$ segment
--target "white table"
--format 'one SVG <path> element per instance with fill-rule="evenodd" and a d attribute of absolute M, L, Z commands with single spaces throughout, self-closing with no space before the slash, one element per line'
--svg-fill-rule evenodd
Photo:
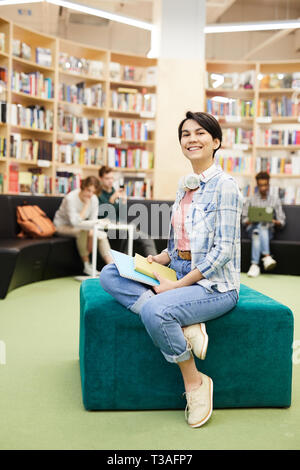
<path fill-rule="evenodd" d="M 103 219 L 103 220 L 99 219 L 93 226 L 93 237 L 92 260 L 92 277 L 96 277 L 97 257 L 98 250 L 97 247 L 98 233 L 99 231 L 114 230 L 126 230 L 128 233 L 128 255 L 132 257 L 133 251 L 133 243 L 134 231 L 135 225 L 129 224 L 113 223 L 107 220 Z"/>
<path fill-rule="evenodd" d="M 107 219 L 97 219 L 95 220 L 86 220 L 81 222 L 77 227 L 82 230 L 93 230 L 92 260 L 92 277 L 96 277 L 97 258 L 98 250 L 97 244 L 98 236 L 98 231 L 105 231 L 109 229 L 114 230 L 126 230 L 128 233 L 128 255 L 133 256 L 133 242 L 135 225 L 131 224 L 112 223 Z"/>

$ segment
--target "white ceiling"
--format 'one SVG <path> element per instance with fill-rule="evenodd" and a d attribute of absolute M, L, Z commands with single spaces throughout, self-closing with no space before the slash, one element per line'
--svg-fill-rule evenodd
<path fill-rule="evenodd" d="M 28 3 L 23 5 L 5 6 L 1 7 L 0 15 L 10 19 L 19 24 L 53 35 L 64 37 L 81 42 L 85 42 L 105 48 L 136 53 L 145 54 L 149 49 L 150 33 L 108 21 L 104 19 L 90 16 L 45 3 L 35 4 Z M 300 0 L 206 0 L 206 24 L 221 23 L 282 20 L 300 18 Z M 126 16 L 133 17 L 149 22 L 153 22 L 154 3 L 161 0 L 71 0 L 75 2 L 116 13 Z M 244 33 L 249 38 L 244 40 L 243 49 L 237 58 L 242 58 L 256 45 L 274 35 L 274 46 L 277 32 L 269 32 L 266 34 L 260 33 L 261 40 L 249 40 L 255 36 L 250 33 Z M 226 52 L 221 51 L 222 47 L 217 47 L 218 42 L 222 42 L 219 35 L 207 35 L 206 41 L 210 50 L 207 56 L 219 58 Z M 230 59 L 230 49 L 227 53 Z M 186 2 L 188 6 L 188 0 L 181 0 Z"/>

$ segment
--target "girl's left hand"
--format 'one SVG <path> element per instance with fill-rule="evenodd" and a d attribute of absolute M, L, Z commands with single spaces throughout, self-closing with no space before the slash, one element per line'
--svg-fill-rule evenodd
<path fill-rule="evenodd" d="M 171 281 L 162 277 L 161 275 L 155 272 L 152 272 L 160 283 L 159 285 L 153 286 L 153 288 L 156 293 L 157 294 L 173 289 L 177 287 L 177 282 L 175 281 Z"/>

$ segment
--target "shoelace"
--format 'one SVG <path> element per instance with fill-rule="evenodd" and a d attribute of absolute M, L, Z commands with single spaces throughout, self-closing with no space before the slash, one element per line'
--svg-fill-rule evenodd
<path fill-rule="evenodd" d="M 195 392 L 197 392 L 199 387 L 197 389 L 190 391 L 192 392 L 187 392 L 183 393 L 183 397 L 185 394 L 187 402 L 185 409 L 185 418 L 187 421 L 188 417 L 188 411 L 192 406 L 196 405 L 205 405 L 205 401 L 204 401 L 202 396 L 196 395 L 195 396 Z"/>

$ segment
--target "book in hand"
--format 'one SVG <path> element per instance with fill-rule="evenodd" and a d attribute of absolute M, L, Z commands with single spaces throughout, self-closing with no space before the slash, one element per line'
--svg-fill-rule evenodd
<path fill-rule="evenodd" d="M 176 271 L 166 266 L 156 262 L 149 263 L 146 258 L 138 254 L 135 254 L 134 262 L 134 266 L 135 270 L 152 278 L 156 279 L 154 272 L 158 273 L 160 275 L 164 278 L 172 281 L 176 281 L 177 279 Z"/>
<path fill-rule="evenodd" d="M 135 268 L 135 258 L 126 254 L 119 252 L 115 250 L 110 250 L 113 259 L 119 272 L 120 276 L 145 284 L 152 286 L 155 286 L 160 284 L 153 274 L 152 272 L 150 277 L 148 275 L 138 271 Z M 161 265 L 158 266 L 163 267 L 172 270 L 171 269 Z M 153 271 L 158 272 L 159 271 L 154 268 Z M 176 279 L 176 272 L 175 274 L 175 281 Z"/>

